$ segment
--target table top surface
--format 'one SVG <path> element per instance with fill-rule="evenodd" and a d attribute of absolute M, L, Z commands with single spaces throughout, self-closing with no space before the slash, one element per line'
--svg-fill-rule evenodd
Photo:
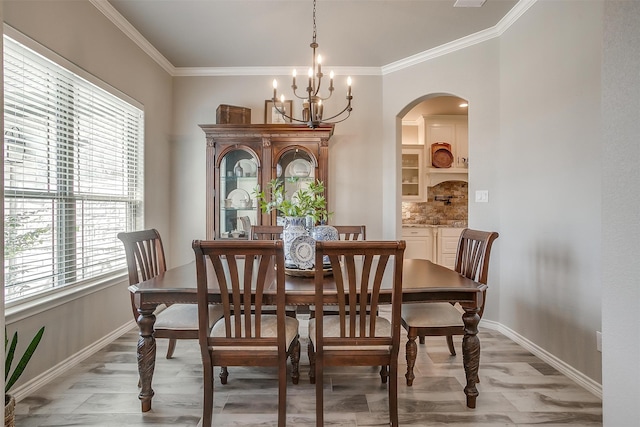
<path fill-rule="evenodd" d="M 416 259 L 405 259 L 403 263 L 403 299 L 411 299 L 411 295 L 419 295 L 421 299 L 444 300 L 454 300 L 477 299 L 476 294 L 485 290 L 486 286 L 465 277 L 454 271 L 426 260 Z M 129 287 L 130 292 L 134 293 L 137 298 L 158 299 L 162 294 L 171 295 L 180 294 L 183 299 L 195 301 L 196 293 L 196 273 L 195 262 L 173 268 L 151 279 Z M 300 277 L 285 275 L 285 286 L 287 295 L 294 297 L 311 298 L 315 293 L 314 281 L 313 277 Z M 336 286 L 332 274 L 324 278 L 326 291 L 330 292 Z M 209 289 L 212 294 L 219 293 L 215 280 L 209 280 L 214 285 Z M 391 286 L 383 284 L 382 292 L 391 293 Z M 272 291 L 275 292 L 275 284 Z M 432 294 L 431 298 L 426 294 Z"/>

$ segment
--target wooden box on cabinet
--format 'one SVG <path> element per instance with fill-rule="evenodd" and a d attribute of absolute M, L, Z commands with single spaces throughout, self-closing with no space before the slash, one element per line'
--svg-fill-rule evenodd
<path fill-rule="evenodd" d="M 251 124 L 251 109 L 243 107 L 221 104 L 216 110 L 216 124 Z"/>
<path fill-rule="evenodd" d="M 276 213 L 264 214 L 260 211 L 253 192 L 256 187 L 265 188 L 269 181 L 276 178 L 284 180 L 291 168 L 290 164 L 295 161 L 308 163 L 309 172 L 308 176 L 296 176 L 291 181 L 302 185 L 306 182 L 317 179 L 325 183 L 325 196 L 328 200 L 329 183 L 328 178 L 328 142 L 333 133 L 334 125 L 323 125 L 312 130 L 305 125 L 283 124 L 219 124 L 215 125 L 199 125 L 205 133 L 207 146 L 206 151 L 206 239 L 233 238 L 247 238 L 247 235 L 230 234 L 248 217 L 251 225 L 276 225 L 278 221 Z M 248 205 L 240 201 L 242 197 L 247 197 L 244 193 L 248 193 L 251 201 Z M 242 165 L 252 170 L 247 177 Z M 238 162 L 242 171 L 235 169 Z M 225 205 L 230 195 L 232 200 Z"/>

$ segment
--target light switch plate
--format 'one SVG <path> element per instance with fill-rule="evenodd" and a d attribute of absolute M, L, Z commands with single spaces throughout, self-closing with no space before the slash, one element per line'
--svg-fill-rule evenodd
<path fill-rule="evenodd" d="M 475 202 L 478 203 L 487 203 L 488 201 L 488 190 L 476 190 L 475 195 Z"/>

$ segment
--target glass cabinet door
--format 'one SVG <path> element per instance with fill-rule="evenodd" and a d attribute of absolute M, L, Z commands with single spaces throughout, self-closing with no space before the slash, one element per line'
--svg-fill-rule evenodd
<path fill-rule="evenodd" d="M 296 191 L 306 188 L 316 180 L 316 173 L 317 159 L 309 153 L 300 149 L 292 149 L 285 152 L 280 158 L 276 166 L 276 179 L 283 181 L 286 194 L 286 198 L 290 199 Z M 276 225 L 284 225 L 284 219 L 278 211 L 276 219 Z"/>
<path fill-rule="evenodd" d="M 406 145 L 402 150 L 402 199 L 405 201 L 424 201 L 425 197 L 424 193 L 423 166 L 423 161 L 422 161 L 424 149 L 422 148 L 406 148 Z"/>
<path fill-rule="evenodd" d="M 220 162 L 220 195 L 221 199 L 219 205 L 219 238 L 247 239 L 250 232 L 250 226 L 258 224 L 258 204 L 255 198 L 254 190 L 258 184 L 258 162 L 250 152 L 242 149 L 236 149 L 226 153 Z"/>

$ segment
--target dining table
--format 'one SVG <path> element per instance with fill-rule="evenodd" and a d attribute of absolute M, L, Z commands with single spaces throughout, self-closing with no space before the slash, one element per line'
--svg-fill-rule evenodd
<path fill-rule="evenodd" d="M 461 314 L 465 332 L 462 343 L 463 365 L 466 377 L 466 385 L 464 389 L 467 407 L 475 409 L 478 392 L 476 386 L 480 355 L 480 343 L 477 333 L 486 285 L 467 278 L 455 271 L 423 259 L 404 259 L 402 282 L 403 303 L 448 302 L 460 304 L 465 312 Z M 129 286 L 129 290 L 132 294 L 138 311 L 137 323 L 139 328 L 139 336 L 137 348 L 137 356 L 140 387 L 139 397 L 143 413 L 150 410 L 154 393 L 152 382 L 156 357 L 156 345 L 154 335 L 155 310 L 162 304 L 197 304 L 196 274 L 195 261 L 178 267 L 172 268 L 148 280 Z M 310 306 L 315 304 L 315 288 L 313 276 L 290 275 L 285 274 L 285 299 L 288 306 Z M 209 301 L 213 303 L 220 302 L 220 291 L 211 268 L 209 268 Z M 329 274 L 324 276 L 324 293 L 329 301 L 335 288 L 333 276 Z M 391 302 L 391 281 L 381 289 L 381 301 Z M 407 364 L 412 367 L 415 362 L 416 354 L 415 350 L 407 352 Z M 266 297 L 275 296 L 275 282 L 273 286 L 265 290 Z"/>

